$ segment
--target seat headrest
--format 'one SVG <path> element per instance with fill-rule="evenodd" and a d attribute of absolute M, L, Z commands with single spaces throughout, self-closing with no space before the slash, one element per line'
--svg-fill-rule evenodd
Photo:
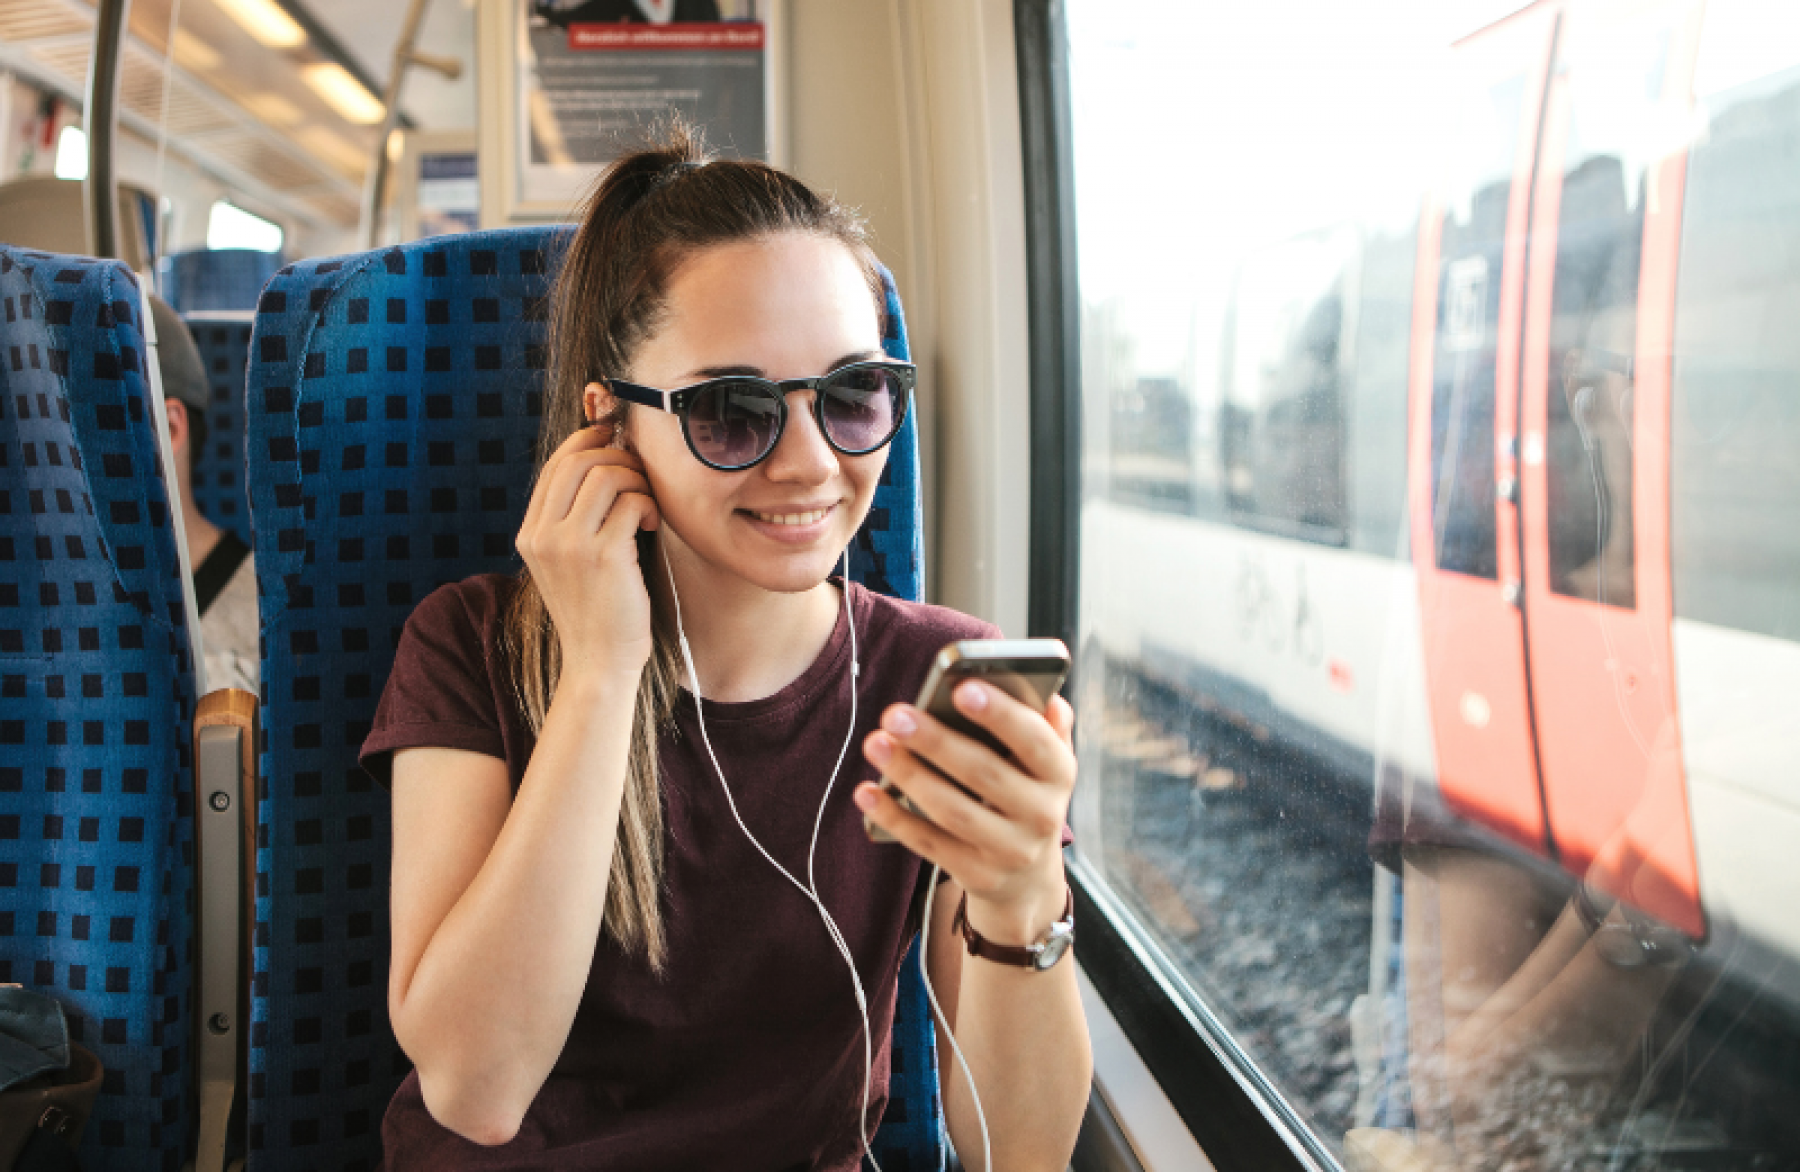
<path fill-rule="evenodd" d="M 41 251 L 77 256 L 91 255 L 84 210 L 84 181 L 39 176 L 0 182 L 0 242 Z M 150 194 L 132 185 L 121 183 L 118 189 L 118 222 L 120 257 L 133 271 L 146 272 L 150 262 L 141 209 Z"/>

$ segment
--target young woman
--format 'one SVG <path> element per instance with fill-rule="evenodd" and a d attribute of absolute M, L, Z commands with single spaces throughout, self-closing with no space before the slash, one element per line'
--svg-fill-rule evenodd
<path fill-rule="evenodd" d="M 994 946 L 1032 945 L 1067 914 L 1061 836 L 1075 774 L 1069 707 L 1058 698 L 1043 717 L 983 684 L 963 684 L 956 702 L 1012 750 L 1005 759 L 910 707 L 937 650 L 954 639 L 996 635 L 992 626 L 942 608 L 898 602 L 830 576 L 867 512 L 911 390 L 910 368 L 884 360 L 881 282 L 858 221 L 790 176 L 753 162 L 707 161 L 679 128 L 661 145 L 618 162 L 599 187 L 564 258 L 552 306 L 552 362 L 536 483 L 518 539 L 524 574 L 475 578 L 434 592 L 410 619 L 363 759 L 393 790 L 391 1021 L 414 1066 L 383 1123 L 389 1169 L 855 1169 L 884 1109 L 896 982 L 934 862 L 946 877 L 933 899 L 928 972 L 976 1080 L 998 1169 L 1065 1168 L 1087 1097 L 1091 1058 L 1071 961 L 1038 971 L 970 954 L 952 919 L 965 894 L 967 924 Z M 970 1168 L 981 1167 L 983 1140 L 968 1090 L 941 1034 L 941 1079 L 952 1140 Z M 866 1118 L 864 1024 L 838 933 L 865 990 L 874 1051 Z M 930 820 L 910 814 L 871 782 L 887 774 Z M 677 632 L 689 646 L 703 704 L 689 693 Z M 815 888 L 836 929 L 772 861 Z M 863 832 L 864 813 L 903 844 L 875 846 Z M 977 803 L 930 769 L 927 761 L 983 798 Z"/>

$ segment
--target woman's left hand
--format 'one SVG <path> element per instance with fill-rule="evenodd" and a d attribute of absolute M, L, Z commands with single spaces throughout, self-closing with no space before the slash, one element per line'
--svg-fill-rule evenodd
<path fill-rule="evenodd" d="M 989 684 L 965 680 L 952 695 L 958 711 L 1008 746 L 1010 759 L 957 732 L 913 706 L 895 703 L 883 713 L 882 728 L 865 738 L 864 755 L 907 796 L 923 816 L 910 812 L 872 782 L 857 787 L 854 800 L 870 819 L 927 861 L 939 864 L 968 894 L 970 923 L 996 944 L 1023 946 L 1037 940 L 1064 911 L 1066 895 L 1062 861 L 1062 833 L 1076 775 L 1076 759 L 1072 748 L 1073 710 L 1061 696 L 1053 696 L 1042 715 Z M 930 768 L 927 761 L 971 791 L 973 798 Z"/>

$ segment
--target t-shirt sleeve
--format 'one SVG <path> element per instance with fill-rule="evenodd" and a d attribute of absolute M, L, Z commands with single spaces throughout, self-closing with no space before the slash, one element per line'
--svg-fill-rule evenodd
<path fill-rule="evenodd" d="M 446 747 L 476 752 L 504 760 L 504 741 L 481 634 L 457 586 L 445 586 L 433 592 L 415 609 L 404 627 L 391 673 L 378 706 L 372 728 L 361 749 L 360 764 L 382 785 L 391 785 L 392 754 L 399 749 L 418 747 Z"/>

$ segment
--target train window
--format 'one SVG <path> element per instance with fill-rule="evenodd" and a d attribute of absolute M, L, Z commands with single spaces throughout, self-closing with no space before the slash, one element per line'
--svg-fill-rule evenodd
<path fill-rule="evenodd" d="M 1530 5 L 1299 3 L 1234 9 L 1227 34 L 1210 10 L 1175 0 L 1067 0 L 1069 152 L 1082 355 L 1069 409 L 1080 409 L 1077 788 L 1072 872 L 1107 928 L 1084 939 L 1082 964 L 1198 1136 L 1228 1081 L 1298 1166 L 1387 1169 L 1781 1168 L 1800 1160 L 1800 874 L 1790 861 L 1800 830 L 1800 524 L 1800 169 L 1800 17 L 1751 0 L 1558 0 Z M 1269 1168 L 1216 1134 L 1215 1166 Z M 1193 111 L 1193 132 L 1173 148 L 1161 110 Z M 1225 1068 L 1209 1099 L 1190 1071 Z"/>
<path fill-rule="evenodd" d="M 1720 77 L 1721 89 L 1700 96 L 1702 135 L 1688 164 L 1675 330 L 1673 461 L 1671 476 L 1675 613 L 1686 618 L 1800 643 L 1800 525 L 1794 517 L 1800 482 L 1800 331 L 1793 326 L 1800 314 L 1800 170 L 1800 53 L 1740 76 Z M 1794 41 L 1768 40 L 1752 25 L 1743 31 L 1750 43 L 1701 50 L 1702 80 L 1710 63 L 1732 52 L 1791 50 Z"/>
<path fill-rule="evenodd" d="M 1513 76 L 1468 94 L 1461 110 L 1458 139 L 1463 143 L 1449 187 L 1452 199 L 1443 212 L 1431 419 L 1432 523 L 1437 565 L 1442 569 L 1493 579 L 1499 575 L 1494 501 L 1496 384 L 1502 300 L 1502 271 L 1526 85 L 1524 76 Z"/>
<path fill-rule="evenodd" d="M 1135 324 L 1141 307 L 1099 306 L 1083 319 L 1083 359 L 1088 385 L 1106 388 L 1089 431 L 1106 437 L 1106 490 L 1119 501 L 1158 511 L 1217 515 L 1222 508 L 1216 462 L 1205 457 L 1214 424 L 1213 413 L 1198 409 L 1188 323 L 1181 314 L 1159 314 L 1165 324 L 1148 348 Z"/>
<path fill-rule="evenodd" d="M 1398 200 L 1397 208 L 1372 212 L 1362 230 L 1349 361 L 1339 361 L 1349 398 L 1346 407 L 1346 517 L 1348 544 L 1354 549 L 1389 558 L 1407 558 L 1409 551 L 1406 515 L 1407 399 L 1411 321 L 1418 239 L 1416 198 Z"/>
<path fill-rule="evenodd" d="M 1178 991 L 1322 1162 L 1343 1159 L 1345 1136 L 1374 1114 L 1380 1031 L 1362 1035 L 1372 958 L 1390 956 L 1371 855 L 1371 730 L 1383 723 L 1387 643 L 1407 641 L 1412 572 L 1406 557 L 1407 390 L 1422 160 L 1408 145 L 1435 113 L 1396 78 L 1412 74 L 1423 38 L 1326 4 L 1306 8 L 1307 35 L 1297 39 L 1281 14 L 1242 9 L 1225 38 L 1205 8 L 1167 0 L 1120 6 L 1084 0 L 1067 5 L 1077 275 L 1082 316 L 1082 468 L 1079 710 L 1083 777 L 1074 813 L 1080 865 L 1117 898 Z M 1149 110 L 1231 111 L 1179 148 Z M 1418 720 L 1381 732 L 1407 761 L 1427 758 L 1430 739 Z"/>
<path fill-rule="evenodd" d="M 210 212 L 207 235 L 207 248 L 212 249 L 247 249 L 264 252 L 281 252 L 285 235 L 279 225 L 241 209 L 221 199 L 213 204 Z"/>
<path fill-rule="evenodd" d="M 1349 231 L 1336 231 L 1286 242 L 1249 259 L 1240 273 L 1225 329 L 1220 440 L 1226 498 L 1234 521 L 1312 540 L 1341 545 L 1344 538 L 1344 426 L 1341 405 L 1347 330 L 1353 326 L 1345 306 L 1354 289 L 1355 239 Z"/>
<path fill-rule="evenodd" d="M 64 127 L 58 136 L 54 164 L 54 176 L 60 179 L 82 180 L 87 177 L 88 162 L 87 157 L 87 136 L 79 126 L 70 125 Z"/>
<path fill-rule="evenodd" d="M 1110 395 L 1111 481 L 1114 493 L 1122 499 L 1136 501 L 1151 507 L 1187 512 L 1195 503 L 1194 465 L 1191 430 L 1191 402 L 1179 378 L 1165 374 L 1136 377 Z"/>
<path fill-rule="evenodd" d="M 1654 160 L 1647 149 L 1667 111 L 1661 95 L 1672 30 L 1659 23 L 1625 30 L 1589 22 L 1572 26 L 1564 59 L 1571 62 L 1565 151 L 1556 226 L 1556 255 L 1548 355 L 1545 451 L 1550 586 L 1557 593 L 1630 609 L 1636 602 L 1632 445 L 1640 263 L 1644 235 L 1648 172 Z"/>

